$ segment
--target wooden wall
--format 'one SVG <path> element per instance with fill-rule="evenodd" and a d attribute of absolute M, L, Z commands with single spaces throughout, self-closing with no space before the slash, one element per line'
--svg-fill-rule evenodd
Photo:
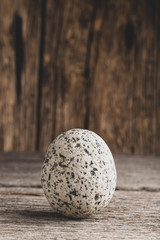
<path fill-rule="evenodd" d="M 103 137 L 113 152 L 120 153 L 147 154 L 160 154 L 160 0 L 154 0 L 75 0 L 0 0 L 0 150 L 26 150 L 33 151 L 37 150 L 44 151 L 53 138 L 63 131 L 68 129 L 77 127 L 91 129 Z"/>

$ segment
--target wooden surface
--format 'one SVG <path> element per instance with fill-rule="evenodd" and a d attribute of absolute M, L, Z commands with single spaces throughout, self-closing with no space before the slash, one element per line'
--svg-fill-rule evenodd
<path fill-rule="evenodd" d="M 30 149 L 31 151 L 35 150 L 36 141 L 37 111 L 38 78 L 39 64 L 39 51 L 40 45 L 41 23 L 41 17 L 42 1 L 40 0 L 33 3 L 33 1 L 17 0 L 2 0 L 0 3 L 0 111 L 1 115 L 0 126 L 0 149 L 6 150 L 13 149 Z"/>
<path fill-rule="evenodd" d="M 0 0 L 0 7 L 0 130 L 0 150 L 45 151 L 51 140 L 64 130 L 77 127 L 86 128 L 93 130 L 104 138 L 114 153 L 146 154 L 160 154 L 160 101 L 160 13 L 160 0 L 142 0 L 138 1 L 130 0 L 107 0 L 80 0 L 41 0 L 35 1 L 27 0 Z"/>
<path fill-rule="evenodd" d="M 1 178 L 0 185 L 0 240 L 11 240 L 30 239 L 39 240 L 44 239 L 51 240 L 65 240 L 94 239 L 98 240 L 102 239 L 107 240 L 117 239 L 118 240 L 124 239 L 129 240 L 141 239 L 156 240 L 160 239 L 160 162 L 160 158 L 156 157 L 145 157 L 125 155 L 114 155 L 115 159 L 118 176 L 117 189 L 109 205 L 102 211 L 85 219 L 77 220 L 65 218 L 53 212 L 46 199 L 41 188 L 40 181 L 40 176 L 41 166 L 43 159 L 43 153 L 29 153 L 0 153 L 0 174 Z"/>

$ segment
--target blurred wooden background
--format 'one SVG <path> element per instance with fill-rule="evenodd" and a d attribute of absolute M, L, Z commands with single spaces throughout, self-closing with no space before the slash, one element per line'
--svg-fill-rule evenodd
<path fill-rule="evenodd" d="M 53 138 L 63 131 L 74 127 L 87 128 L 94 131 L 104 138 L 111 149 L 115 153 L 150 154 L 160 154 L 160 0 L 154 0 L 79 0 L 0 0 L 0 150 L 15 150 L 44 151 Z"/>

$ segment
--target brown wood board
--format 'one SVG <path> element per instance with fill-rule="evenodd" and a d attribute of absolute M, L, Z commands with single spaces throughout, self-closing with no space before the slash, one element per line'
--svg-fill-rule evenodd
<path fill-rule="evenodd" d="M 143 0 L 138 1 L 94 0 L 81 1 L 61 0 L 40 0 L 36 1 L 14 0 L 0 0 L 0 7 L 0 141 L 0 150 L 45 151 L 49 143 L 62 131 L 77 127 L 90 129 L 102 136 L 114 153 L 143 154 L 160 154 L 160 101 L 160 73 L 159 69 L 160 43 L 160 0 L 147 1 Z"/>

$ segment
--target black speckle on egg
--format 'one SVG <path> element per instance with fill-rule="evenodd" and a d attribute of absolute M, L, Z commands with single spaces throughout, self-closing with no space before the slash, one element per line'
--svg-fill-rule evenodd
<path fill-rule="evenodd" d="M 95 196 L 95 200 L 98 200 L 99 196 L 99 194 L 96 194 Z"/>

